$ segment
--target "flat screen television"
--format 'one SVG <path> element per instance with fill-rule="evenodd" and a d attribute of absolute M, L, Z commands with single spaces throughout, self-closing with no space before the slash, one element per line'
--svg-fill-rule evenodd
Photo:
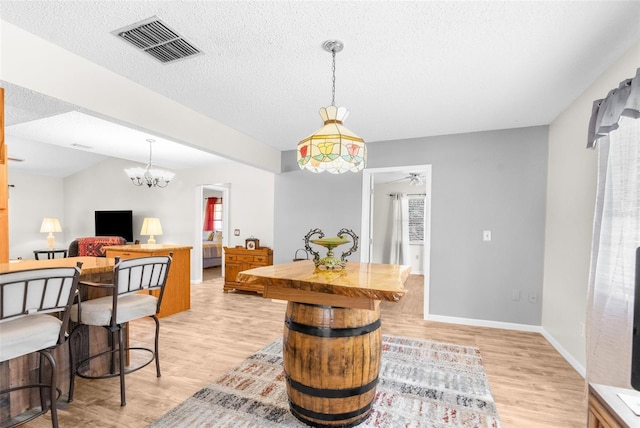
<path fill-rule="evenodd" d="M 120 236 L 126 239 L 127 242 L 133 242 L 133 233 L 132 210 L 120 210 L 118 211 L 95 211 L 95 236 Z"/>

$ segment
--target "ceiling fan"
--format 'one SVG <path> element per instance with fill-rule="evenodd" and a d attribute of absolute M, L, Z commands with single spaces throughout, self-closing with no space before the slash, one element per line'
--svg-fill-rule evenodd
<path fill-rule="evenodd" d="M 409 185 L 415 186 L 419 186 L 424 184 L 424 177 L 422 174 L 418 173 L 409 173 L 409 175 L 405 177 L 395 180 L 391 181 L 390 183 L 398 182 L 403 181 L 409 181 Z"/>

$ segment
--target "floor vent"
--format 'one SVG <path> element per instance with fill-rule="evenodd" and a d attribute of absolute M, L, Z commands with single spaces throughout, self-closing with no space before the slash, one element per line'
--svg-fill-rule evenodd
<path fill-rule="evenodd" d="M 150 55 L 162 63 L 169 63 L 196 55 L 201 54 L 200 50 L 182 36 L 161 21 L 158 17 L 154 16 L 145 20 L 112 32 L 115 35 L 126 41 L 138 49 L 143 51 Z"/>

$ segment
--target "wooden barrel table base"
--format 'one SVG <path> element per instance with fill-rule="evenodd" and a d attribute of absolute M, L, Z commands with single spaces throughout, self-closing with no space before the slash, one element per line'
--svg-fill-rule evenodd
<path fill-rule="evenodd" d="M 380 311 L 378 306 L 373 310 L 337 307 L 293 302 L 289 302 L 286 313 L 283 340 L 284 367 L 291 413 L 297 418 L 309 425 L 327 427 L 348 427 L 360 424 L 368 417 L 375 395 L 380 367 L 381 347 Z"/>
<path fill-rule="evenodd" d="M 312 260 L 305 260 L 250 269 L 237 274 L 237 280 L 248 286 L 262 286 L 264 298 L 287 300 L 283 341 L 283 360 L 291 413 L 306 424 L 325 427 L 350 427 L 364 422 L 369 415 L 376 392 L 381 359 L 380 300 L 398 302 L 407 293 L 403 285 L 412 269 L 408 266 L 350 262 L 340 271 L 316 270 Z"/>

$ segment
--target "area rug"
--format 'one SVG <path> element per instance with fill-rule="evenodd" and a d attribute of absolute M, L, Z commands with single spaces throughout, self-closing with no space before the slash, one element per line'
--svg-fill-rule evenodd
<path fill-rule="evenodd" d="M 395 336 L 383 335 L 383 347 L 379 380 L 371 414 L 359 427 L 431 427 L 435 428 L 470 427 L 501 427 L 478 348 Z M 167 413 L 148 427 L 150 428 L 191 427 L 303 427 L 307 426 L 290 414 L 283 370 L 282 339 L 271 343 Z"/>

